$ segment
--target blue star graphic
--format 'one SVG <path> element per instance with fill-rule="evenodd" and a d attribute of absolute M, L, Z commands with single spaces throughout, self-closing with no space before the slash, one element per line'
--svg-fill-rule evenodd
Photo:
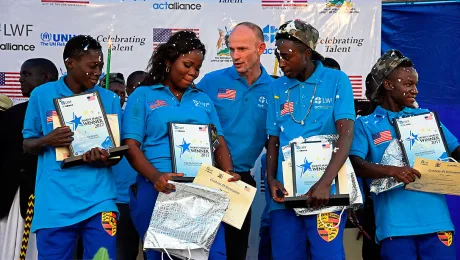
<path fill-rule="evenodd" d="M 410 137 L 409 137 L 405 140 L 410 142 L 410 150 L 411 150 L 416 141 L 420 141 L 418 139 L 418 134 L 416 134 L 411 131 L 410 132 Z"/>
<path fill-rule="evenodd" d="M 184 140 L 186 139 L 183 139 L 183 143 L 181 145 L 177 145 L 177 147 L 181 148 L 181 153 L 180 157 L 181 156 L 187 151 L 191 152 L 190 151 L 190 147 L 191 143 L 188 143 Z"/>
<path fill-rule="evenodd" d="M 81 122 L 81 120 L 82 116 L 78 117 L 77 117 L 74 112 L 73 115 L 73 120 L 72 120 L 66 123 L 74 125 L 73 126 L 73 131 L 75 131 L 78 127 L 80 125 L 84 125 Z"/>
<path fill-rule="evenodd" d="M 301 176 L 299 177 L 302 177 L 304 173 L 308 170 L 312 170 L 311 166 L 312 164 L 312 162 L 308 162 L 308 161 L 305 157 L 304 162 L 304 164 L 303 164 L 296 166 L 302 168 Z"/>

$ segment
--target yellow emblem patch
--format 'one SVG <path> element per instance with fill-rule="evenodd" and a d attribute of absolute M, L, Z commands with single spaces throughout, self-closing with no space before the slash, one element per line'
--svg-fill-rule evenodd
<path fill-rule="evenodd" d="M 340 220 L 340 216 L 335 213 L 325 213 L 321 214 L 317 214 L 317 227 L 318 233 L 322 239 L 326 241 L 326 242 L 330 242 L 334 240 L 337 236 L 339 232 L 339 228 L 334 226 L 337 226 Z"/>
<path fill-rule="evenodd" d="M 438 232 L 438 237 L 443 244 L 449 247 L 452 244 L 453 238 L 452 232 Z"/>
<path fill-rule="evenodd" d="M 117 222 L 116 213 L 114 212 L 102 212 L 102 226 L 107 233 L 111 236 L 115 236 L 115 235 L 117 231 Z"/>

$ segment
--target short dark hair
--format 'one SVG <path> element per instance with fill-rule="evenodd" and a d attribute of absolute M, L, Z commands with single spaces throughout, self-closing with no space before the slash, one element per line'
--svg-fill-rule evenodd
<path fill-rule="evenodd" d="M 264 35 L 262 29 L 257 25 L 251 22 L 242 22 L 238 24 L 233 28 L 235 28 L 239 26 L 245 26 L 249 28 L 255 33 L 257 38 L 262 42 L 264 42 Z"/>
<path fill-rule="evenodd" d="M 132 72 L 128 77 L 127 80 L 127 84 L 131 84 L 129 83 L 134 80 L 134 78 L 138 77 L 139 76 L 146 76 L 147 74 L 147 72 L 143 71 L 136 71 Z"/>
<path fill-rule="evenodd" d="M 336 69 L 341 70 L 341 68 L 339 64 L 335 59 L 328 57 L 326 57 L 322 62 L 325 67 L 332 68 L 338 68 Z"/>
<path fill-rule="evenodd" d="M 33 58 L 25 61 L 24 64 L 28 63 L 27 64 L 32 67 L 35 68 L 35 67 L 39 69 L 41 73 L 49 73 L 50 75 L 50 81 L 54 81 L 58 80 L 59 76 L 59 74 L 57 68 L 53 62 L 47 59 L 43 58 Z"/>
<path fill-rule="evenodd" d="M 63 54 L 63 60 L 65 61 L 69 58 L 79 59 L 82 56 L 90 49 L 100 51 L 102 50 L 102 47 L 100 43 L 95 39 L 88 35 L 79 35 L 74 37 L 73 37 L 69 40 L 65 46 Z"/>
<path fill-rule="evenodd" d="M 147 68 L 148 74 L 144 80 L 141 84 L 147 86 L 159 84 L 166 76 L 166 61 L 174 62 L 180 55 L 188 53 L 195 50 L 200 50 L 204 58 L 206 50 L 204 45 L 193 31 L 178 31 L 170 37 L 166 43 L 161 44 L 156 48 L 151 57 Z"/>

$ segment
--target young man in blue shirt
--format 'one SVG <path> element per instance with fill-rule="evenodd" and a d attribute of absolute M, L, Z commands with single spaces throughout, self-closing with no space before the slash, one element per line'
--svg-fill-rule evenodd
<path fill-rule="evenodd" d="M 389 50 L 378 60 L 371 71 L 372 77 L 377 86 L 372 96 L 372 101 L 379 105 L 372 114 L 357 119 L 353 143 L 350 155 L 351 160 L 358 175 L 362 177 L 371 179 L 393 177 L 401 182 L 408 183 L 422 176 L 418 171 L 409 167 L 400 167 L 379 165 L 383 155 L 390 142 L 397 137 L 392 121 L 396 118 L 429 112 L 425 109 L 413 108 L 417 93 L 418 75 L 411 60 L 403 56 L 398 50 Z M 456 259 L 453 237 L 454 229 L 444 195 L 406 190 L 402 187 L 371 196 L 374 202 L 374 207 L 376 223 L 376 239 L 381 245 L 381 259 L 452 259 Z M 460 149 L 458 141 L 446 127 L 442 126 L 443 131 L 449 152 L 453 158 L 460 161 Z M 375 138 L 382 132 L 390 133 L 388 138 Z"/>
<path fill-rule="evenodd" d="M 229 37 L 229 48 L 233 63 L 231 67 L 209 73 L 196 86 L 209 95 L 215 106 L 225 134 L 225 139 L 231 152 L 234 169 L 240 176 L 243 181 L 255 187 L 256 183 L 250 173 L 266 142 L 265 127 L 269 90 L 268 84 L 273 80 L 260 63 L 260 58 L 266 47 L 262 30 L 256 24 L 244 22 L 235 26 Z M 248 238 L 250 230 L 251 209 L 247 215 L 241 231 L 226 224 L 227 259 L 238 260 L 245 260 L 248 246 Z"/>
<path fill-rule="evenodd" d="M 55 147 L 68 147 L 73 140 L 73 134 L 69 127 L 65 126 L 53 129 L 52 117 L 56 114 L 53 99 L 88 92 L 98 91 L 100 95 L 102 104 L 107 114 L 117 114 L 120 118 L 120 100 L 115 94 L 96 85 L 101 74 L 103 66 L 103 60 L 101 46 L 96 40 L 89 36 L 80 35 L 69 40 L 64 49 L 63 57 L 68 74 L 57 81 L 44 84 L 34 90 L 31 95 L 25 118 L 23 131 L 24 141 L 24 148 L 27 152 L 38 154 L 38 165 L 36 186 L 35 213 L 32 225 L 32 232 L 37 232 L 37 246 L 39 253 L 39 259 L 71 259 L 77 237 L 82 236 L 85 249 L 84 258 L 88 259 L 93 257 L 100 247 L 104 247 L 108 250 L 110 258 L 116 259 L 116 228 L 118 210 L 115 203 L 116 189 L 111 169 L 118 161 L 109 159 L 108 151 L 95 147 L 83 155 L 84 165 L 64 169 L 60 168 L 60 162 L 56 161 Z"/>
<path fill-rule="evenodd" d="M 332 182 L 347 159 L 353 136 L 353 128 L 355 116 L 351 84 L 346 74 L 341 71 L 324 67 L 322 63 L 323 58 L 315 49 L 320 33 L 312 26 L 300 20 L 294 20 L 281 25 L 276 35 L 276 55 L 279 61 L 279 65 L 285 76 L 275 81 L 272 85 L 273 93 L 268 101 L 267 131 L 269 135 L 267 154 L 267 178 L 273 200 L 270 204 L 270 230 L 272 242 L 273 259 L 288 259 L 305 260 L 309 255 L 312 260 L 323 259 L 346 259 L 343 247 L 343 233 L 346 221 L 346 213 L 340 218 L 338 212 L 331 212 L 320 215 L 297 216 L 294 210 L 284 208 L 284 196 L 288 195 L 283 185 L 282 165 L 283 159 L 281 148 L 289 144 L 291 140 L 299 137 L 306 138 L 319 135 L 329 135 L 338 134 L 337 152 L 333 153 L 331 160 L 321 178 L 307 193 L 308 199 L 307 203 L 310 207 L 317 208 L 327 204 L 330 195 Z M 341 225 L 334 226 L 339 220 Z"/>

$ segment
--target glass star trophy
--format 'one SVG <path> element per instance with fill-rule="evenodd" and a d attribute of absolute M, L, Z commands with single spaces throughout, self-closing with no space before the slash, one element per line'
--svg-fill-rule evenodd
<path fill-rule="evenodd" d="M 444 135 L 436 112 L 430 112 L 426 113 L 393 119 L 393 121 L 398 138 L 402 144 L 401 146 L 404 159 L 407 165 L 413 167 L 416 157 L 434 160 L 447 160 L 450 155 L 448 151 Z"/>
<path fill-rule="evenodd" d="M 331 159 L 334 147 L 329 141 L 310 141 L 312 142 L 294 143 L 291 144 L 292 179 L 289 183 L 285 183 L 285 188 L 293 193 L 289 193 L 290 197 L 285 197 L 285 205 L 289 208 L 304 208 L 308 207 L 306 194 L 315 183 L 317 183 L 324 173 Z M 348 192 L 348 188 L 340 188 L 343 187 L 347 187 L 346 169 L 344 165 L 331 185 L 330 199 L 326 206 L 348 206 L 350 202 L 350 197 Z M 339 180 L 345 180 L 345 183 L 339 183 Z"/>
<path fill-rule="evenodd" d="M 169 122 L 168 124 L 172 169 L 173 173 L 183 173 L 185 177 L 174 177 L 173 180 L 180 182 L 192 182 L 200 169 L 201 164 L 214 165 L 213 145 L 211 135 L 211 126 L 206 124 L 196 124 L 174 123 Z"/>
<path fill-rule="evenodd" d="M 123 154 L 128 150 L 128 146 L 124 146 L 116 147 L 112 132 L 109 124 L 98 92 L 93 92 L 80 94 L 67 97 L 57 98 L 53 99 L 61 126 L 69 126 L 74 134 L 72 143 L 69 148 L 70 152 L 70 156 L 62 161 L 61 168 L 66 168 L 84 164 L 83 158 L 83 154 L 97 147 L 107 150 L 111 158 L 119 156 Z"/>

